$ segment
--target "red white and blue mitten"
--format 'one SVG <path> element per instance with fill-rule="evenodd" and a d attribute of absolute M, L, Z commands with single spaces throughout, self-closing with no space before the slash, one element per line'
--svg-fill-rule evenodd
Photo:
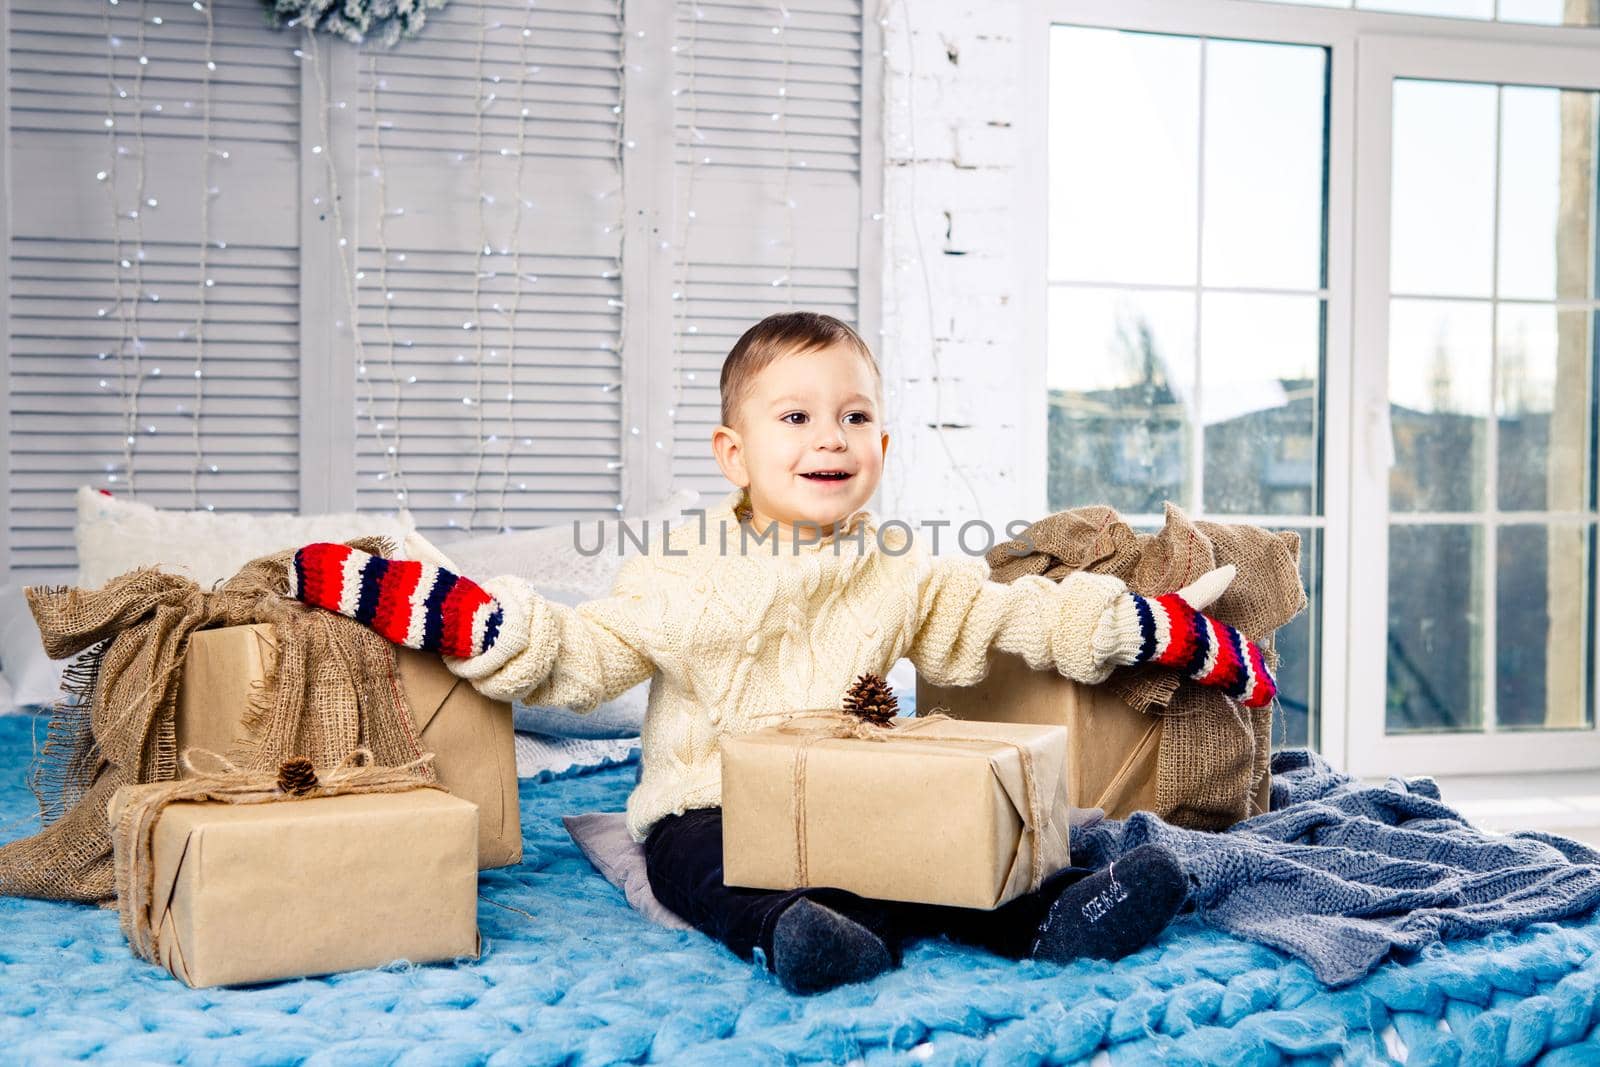
<path fill-rule="evenodd" d="M 462 659 L 478 656 L 494 646 L 505 618 L 500 603 L 476 583 L 445 568 L 417 560 L 390 560 L 338 543 L 315 543 L 298 549 L 289 568 L 289 593 L 303 602 L 354 618 L 394 644 Z"/>
<path fill-rule="evenodd" d="M 1200 611 L 1221 595 L 1236 574 L 1233 566 L 1229 565 L 1210 571 L 1185 588 L 1152 598 L 1126 591 L 1107 608 L 1095 640 L 1096 648 L 1108 661 L 1130 666 L 1154 664 L 1172 668 L 1199 684 L 1219 688 L 1246 708 L 1270 705 L 1278 690 L 1259 645 L 1243 636 L 1236 628 L 1204 614 Z"/>

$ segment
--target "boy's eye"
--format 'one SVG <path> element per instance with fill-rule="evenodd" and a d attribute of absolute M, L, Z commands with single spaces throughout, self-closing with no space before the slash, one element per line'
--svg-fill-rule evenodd
<path fill-rule="evenodd" d="M 793 411 L 780 416 L 780 420 L 793 425 L 803 425 L 808 421 L 809 417 L 807 413 L 802 411 Z M 849 412 L 845 417 L 846 421 L 853 425 L 863 425 L 871 422 L 871 415 L 861 411 Z"/>

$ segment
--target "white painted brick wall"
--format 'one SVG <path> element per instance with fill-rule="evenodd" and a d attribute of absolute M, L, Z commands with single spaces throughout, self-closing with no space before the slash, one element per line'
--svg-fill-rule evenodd
<path fill-rule="evenodd" d="M 997 526 L 1016 518 L 1037 518 L 1026 511 L 1030 494 L 1019 478 L 1021 422 L 1027 399 L 1017 378 L 1022 359 L 1022 318 L 1016 291 L 1022 272 L 1017 234 L 1041 222 L 1041 214 L 1017 203 L 1016 180 L 1022 153 L 1015 119 L 1023 106 L 1019 39 L 1023 0 L 900 0 L 884 11 L 885 228 L 882 337 L 877 347 L 885 375 L 891 447 L 880 503 L 882 514 L 912 520 L 985 518 Z"/>

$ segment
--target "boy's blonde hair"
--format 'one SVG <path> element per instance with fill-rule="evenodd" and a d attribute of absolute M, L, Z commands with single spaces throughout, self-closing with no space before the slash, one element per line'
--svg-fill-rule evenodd
<path fill-rule="evenodd" d="M 819 350 L 840 342 L 850 345 L 865 359 L 881 392 L 881 374 L 870 349 L 851 326 L 832 316 L 808 311 L 793 311 L 770 315 L 747 330 L 734 345 L 722 366 L 720 380 L 721 422 L 731 427 L 740 406 L 747 397 L 756 375 L 780 356 Z"/>

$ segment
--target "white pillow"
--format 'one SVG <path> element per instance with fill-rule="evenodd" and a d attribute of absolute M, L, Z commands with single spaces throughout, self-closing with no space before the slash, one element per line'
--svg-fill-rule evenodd
<path fill-rule="evenodd" d="M 640 554 L 636 540 L 648 539 L 648 544 L 658 544 L 664 520 L 671 526 L 684 521 L 682 512 L 699 504 L 700 493 L 684 488 L 673 493 L 663 502 L 640 515 L 599 520 L 598 531 L 594 520 L 580 522 L 579 542 L 587 554 L 577 551 L 572 523 L 455 541 L 442 546 L 460 573 L 479 580 L 502 575 L 514 575 L 528 580 L 540 593 L 569 604 L 609 596 L 620 566 L 627 558 Z M 625 523 L 632 534 L 622 537 L 619 526 Z"/>
<path fill-rule="evenodd" d="M 45 654 L 37 627 L 27 606 L 21 583 L 0 584 L 0 667 L 11 690 L 7 702 L 0 708 L 1 712 L 34 706 L 50 706 L 57 699 L 62 671 L 69 660 L 53 661 Z"/>
<path fill-rule="evenodd" d="M 302 516 L 283 514 L 258 515 L 158 509 L 137 501 L 109 496 L 85 485 L 78 492 L 77 542 L 79 569 L 75 585 L 96 589 L 115 577 L 140 566 L 159 565 L 163 571 L 184 575 L 206 588 L 234 575 L 249 560 L 283 549 L 320 541 L 345 541 L 358 536 L 384 535 L 399 545 L 416 526 L 409 512 L 402 511 L 397 515 L 345 513 Z"/>

